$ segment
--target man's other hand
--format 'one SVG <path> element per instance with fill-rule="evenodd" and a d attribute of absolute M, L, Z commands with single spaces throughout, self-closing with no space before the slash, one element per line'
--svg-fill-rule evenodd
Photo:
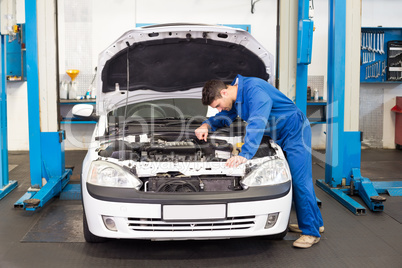
<path fill-rule="evenodd" d="M 239 156 L 235 156 L 231 157 L 231 158 L 227 160 L 226 165 L 226 166 L 231 168 L 233 167 L 237 167 L 237 166 L 246 162 L 247 162 L 247 159 L 245 157 Z"/>
<path fill-rule="evenodd" d="M 198 139 L 201 140 L 207 141 L 208 133 L 209 129 L 209 125 L 206 123 L 205 123 L 200 126 L 200 127 L 195 130 L 195 134 Z"/>

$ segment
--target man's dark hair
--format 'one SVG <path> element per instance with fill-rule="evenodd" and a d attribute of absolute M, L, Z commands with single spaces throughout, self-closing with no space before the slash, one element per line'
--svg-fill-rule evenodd
<path fill-rule="evenodd" d="M 220 93 L 221 90 L 227 88 L 227 86 L 223 81 L 219 80 L 210 80 L 205 83 L 205 84 L 203 88 L 202 95 L 202 101 L 203 105 L 210 105 L 213 101 L 222 97 Z"/>

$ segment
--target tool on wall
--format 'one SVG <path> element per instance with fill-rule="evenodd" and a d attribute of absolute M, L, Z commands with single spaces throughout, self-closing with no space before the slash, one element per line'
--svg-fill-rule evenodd
<path fill-rule="evenodd" d="M 380 27 L 364 27 L 361 31 L 361 57 L 360 80 L 363 83 L 393 83 L 402 81 L 402 28 Z"/>
<path fill-rule="evenodd" d="M 384 54 L 384 32 L 362 32 L 361 40 L 362 42 L 361 46 L 361 50 L 365 50 L 376 53 L 383 54 Z"/>
<path fill-rule="evenodd" d="M 388 43 L 388 63 L 389 67 L 388 71 L 387 80 L 392 81 L 402 81 L 402 41 L 391 41 L 389 42 Z"/>
<path fill-rule="evenodd" d="M 385 36 L 385 32 L 381 31 L 373 31 L 361 31 L 361 64 L 363 68 L 365 76 L 361 79 L 367 80 L 371 80 L 376 79 L 377 81 L 380 76 L 382 81 L 385 79 L 386 70 L 385 72 L 386 61 L 383 55 L 385 54 L 384 49 Z"/>
<path fill-rule="evenodd" d="M 372 78 L 377 78 L 381 76 L 384 76 L 385 72 L 385 60 L 383 61 L 379 60 L 381 61 L 378 61 L 365 67 L 366 73 L 365 78 L 366 80 Z"/>

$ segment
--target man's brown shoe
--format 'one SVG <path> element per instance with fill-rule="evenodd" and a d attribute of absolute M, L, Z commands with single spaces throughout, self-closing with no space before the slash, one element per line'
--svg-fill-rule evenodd
<path fill-rule="evenodd" d="M 320 238 L 318 237 L 307 235 L 301 235 L 299 239 L 296 240 L 293 244 L 294 247 L 301 248 L 309 248 L 313 245 L 319 242 L 320 240 Z"/>
<path fill-rule="evenodd" d="M 302 233 L 303 232 L 299 229 L 298 224 L 289 224 L 289 226 L 288 227 L 290 232 Z M 322 227 L 319 227 L 319 233 L 324 233 L 324 226 L 320 226 Z"/>

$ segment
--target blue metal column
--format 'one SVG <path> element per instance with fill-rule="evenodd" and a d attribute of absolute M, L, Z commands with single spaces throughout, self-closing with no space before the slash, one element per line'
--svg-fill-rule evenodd
<path fill-rule="evenodd" d="M 347 149 L 352 148 L 356 151 L 360 152 L 360 145 L 359 138 L 356 143 L 350 142 L 356 140 L 351 138 L 348 145 L 345 142 L 346 135 L 344 131 L 345 68 L 345 53 L 346 31 L 346 0 L 329 0 L 329 7 L 328 51 L 328 77 L 327 90 L 328 94 L 327 119 L 326 155 L 325 174 L 325 182 L 322 180 L 316 180 L 317 185 L 357 215 L 366 214 L 365 208 L 351 198 L 346 194 L 350 192 L 350 188 L 342 188 L 346 183 L 346 179 L 351 171 L 349 163 L 345 163 L 344 155 L 346 159 L 350 159 L 354 156 L 353 164 L 358 164 L 354 167 L 360 167 L 360 155 L 356 156 Z M 350 133 L 350 137 L 354 138 L 356 133 Z"/>
<path fill-rule="evenodd" d="M 38 50 L 37 39 L 37 6 L 35 0 L 25 0 L 26 29 L 26 57 L 27 65 L 28 109 L 29 131 L 30 155 L 31 186 L 28 190 L 14 205 L 16 207 L 22 207 L 26 210 L 35 210 L 43 205 L 53 197 L 59 195 L 68 182 L 72 173 L 72 169 L 65 169 L 64 148 L 64 143 L 65 135 L 64 131 L 52 132 L 41 132 L 40 121 L 39 90 Z"/>
<path fill-rule="evenodd" d="M 301 111 L 306 115 L 307 105 L 307 94 L 308 72 L 308 66 L 311 62 L 312 45 L 313 37 L 313 21 L 309 19 L 309 0 L 298 0 L 298 33 L 297 56 L 297 64 L 296 87 L 296 104 Z"/>
<path fill-rule="evenodd" d="M 345 53 L 346 31 L 346 0 L 329 0 L 329 24 L 328 57 L 328 86 L 327 131 L 325 181 L 317 180 L 317 185 L 357 215 L 362 215 L 366 213 L 366 209 L 347 195 L 359 195 L 372 211 L 383 211 L 384 207 L 383 202 L 387 199 L 378 194 L 387 192 L 391 195 L 402 195 L 402 183 L 383 182 L 380 184 L 371 182 L 368 178 L 362 177 L 360 173 L 361 151 L 360 132 L 344 132 L 344 125 L 345 78 Z"/>
<path fill-rule="evenodd" d="M 346 15 L 346 0 L 329 0 L 329 19 L 328 42 L 328 86 L 327 128 L 325 179 L 326 183 L 331 186 L 336 186 L 341 185 L 342 181 L 343 162 L 344 135 L 344 107 L 345 75 L 345 59 Z"/>
<path fill-rule="evenodd" d="M 40 188 L 42 185 L 42 156 L 41 149 L 40 126 L 39 88 L 38 67 L 38 57 L 37 34 L 37 24 L 36 1 L 25 0 L 26 26 L 26 51 L 27 73 L 28 106 L 29 134 L 30 160 L 31 186 L 35 188 Z"/>
<path fill-rule="evenodd" d="M 6 35 L 0 35 L 1 41 L 1 53 L 0 57 L 1 63 L 0 78 L 1 76 L 0 101 L 0 125 L 1 123 L 0 136 L 1 147 L 0 158 L 0 199 L 4 198 L 7 194 L 17 187 L 17 181 L 9 181 L 8 162 L 8 150 L 7 127 L 7 98 L 6 89 L 7 85 L 6 81 Z"/>
<path fill-rule="evenodd" d="M 306 115 L 307 107 L 307 95 L 308 73 L 308 66 L 311 62 L 312 47 L 313 39 L 313 29 L 314 25 L 313 21 L 309 17 L 309 0 L 298 0 L 298 31 L 297 54 L 297 62 L 296 85 L 296 104 L 301 111 Z M 316 198 L 318 206 L 321 207 L 321 201 L 317 198 Z"/>

